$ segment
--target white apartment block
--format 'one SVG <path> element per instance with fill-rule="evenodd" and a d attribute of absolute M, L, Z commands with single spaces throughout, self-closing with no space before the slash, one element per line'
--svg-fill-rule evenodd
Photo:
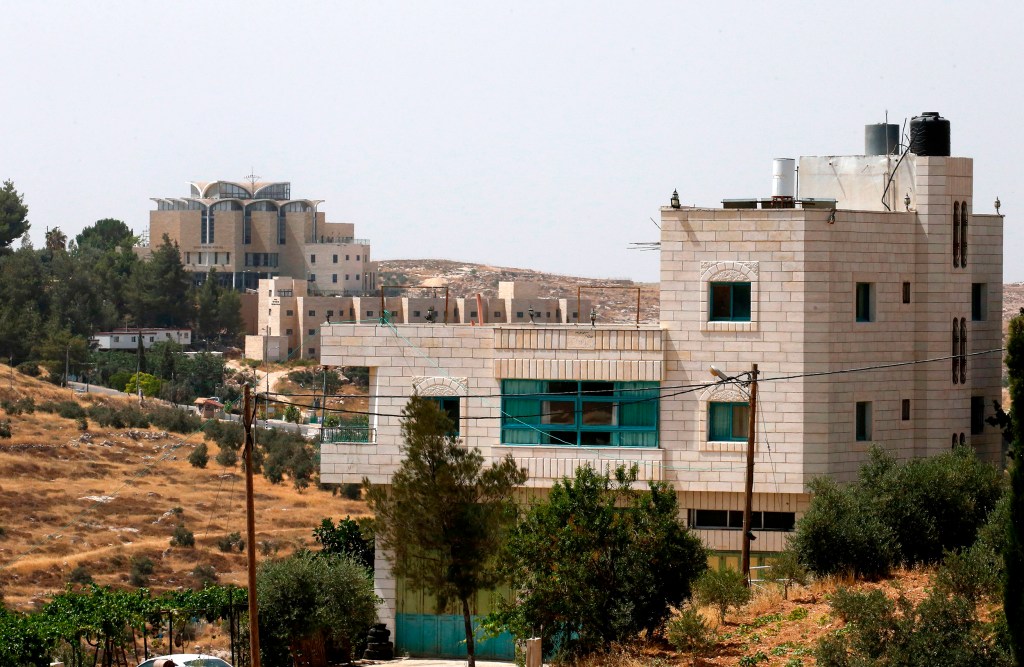
<path fill-rule="evenodd" d="M 121 330 L 101 332 L 97 332 L 90 337 L 90 344 L 101 350 L 121 350 L 136 351 L 138 347 L 140 337 L 144 349 L 148 349 L 156 343 L 165 342 L 172 342 L 186 347 L 191 346 L 191 329 L 152 329 L 126 328 Z"/>
<path fill-rule="evenodd" d="M 781 550 L 794 521 L 808 506 L 807 482 L 820 475 L 851 480 L 874 443 L 902 458 L 933 455 L 963 442 L 994 463 L 1001 459 L 1000 432 L 983 421 L 1001 395 L 1002 216 L 975 212 L 972 159 L 949 155 L 926 144 L 916 152 L 800 158 L 798 194 L 791 189 L 793 166 L 780 166 L 775 197 L 763 200 L 726 200 L 724 208 L 680 207 L 677 200 L 661 211 L 661 320 L 658 326 L 510 322 L 465 326 L 418 323 L 384 327 L 358 323 L 324 326 L 320 359 L 327 365 L 370 367 L 372 443 L 323 443 L 320 478 L 328 483 L 372 482 L 385 485 L 401 461 L 399 413 L 412 393 L 436 397 L 459 414 L 460 439 L 494 461 L 510 453 L 530 474 L 528 486 L 543 490 L 584 463 L 599 468 L 638 464 L 641 480 L 666 480 L 674 486 L 687 519 L 709 547 L 725 554 L 740 550 L 748 411 L 747 391 L 733 383 L 715 383 L 709 365 L 736 376 L 757 364 L 760 372 L 753 505 L 754 556 Z M 403 612 L 401 589 L 380 557 L 375 576 L 384 619 L 393 627 Z"/>

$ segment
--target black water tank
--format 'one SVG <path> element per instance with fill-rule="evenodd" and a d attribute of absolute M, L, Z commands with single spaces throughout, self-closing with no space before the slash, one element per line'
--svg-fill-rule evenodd
<path fill-rule="evenodd" d="M 925 156 L 950 156 L 950 124 L 948 120 L 941 117 L 938 112 L 925 112 L 911 119 L 910 151 L 916 155 Z"/>
<path fill-rule="evenodd" d="M 895 124 L 880 123 L 865 126 L 865 155 L 876 155 L 897 154 L 899 151 L 899 126 Z"/>

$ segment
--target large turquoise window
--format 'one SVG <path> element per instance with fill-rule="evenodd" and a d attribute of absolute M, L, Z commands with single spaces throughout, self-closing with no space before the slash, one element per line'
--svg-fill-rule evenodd
<path fill-rule="evenodd" d="M 573 446 L 658 447 L 659 382 L 627 382 L 536 380 L 502 380 L 502 443 L 511 444 Z"/>

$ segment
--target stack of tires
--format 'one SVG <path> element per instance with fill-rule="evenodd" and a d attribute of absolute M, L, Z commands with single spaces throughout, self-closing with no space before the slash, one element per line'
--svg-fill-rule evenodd
<path fill-rule="evenodd" d="M 363 654 L 363 660 L 388 660 L 393 659 L 394 655 L 393 643 L 390 640 L 390 633 L 385 624 L 375 624 L 371 628 L 368 634 L 366 649 Z"/>

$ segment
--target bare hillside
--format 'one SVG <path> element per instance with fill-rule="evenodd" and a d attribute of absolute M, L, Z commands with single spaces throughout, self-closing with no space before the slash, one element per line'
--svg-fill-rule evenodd
<path fill-rule="evenodd" d="M 221 583 L 245 584 L 245 555 L 237 550 L 222 552 L 217 543 L 233 532 L 245 533 L 244 479 L 239 465 L 224 468 L 214 461 L 218 445 L 208 441 L 210 460 L 205 470 L 192 467 L 186 458 L 203 441 L 201 433 L 183 436 L 153 429 L 99 428 L 37 409 L 33 413 L 0 414 L 0 420 L 10 420 L 11 439 L 0 439 L 0 590 L 7 606 L 26 610 L 65 586 L 74 568 L 81 567 L 100 585 L 128 586 L 133 562 L 148 557 L 154 565 L 148 584 L 155 591 L 200 584 L 192 573 L 197 566 L 212 567 Z M 313 542 L 311 534 L 322 518 L 365 515 L 365 504 L 335 496 L 313 487 L 299 493 L 288 481 L 274 486 L 259 475 L 256 479 L 257 538 L 267 556 L 279 550 L 281 555 Z M 10 404 L 31 396 L 37 406 L 46 401 L 75 401 L 85 406 L 97 403 L 122 403 L 128 398 L 79 394 L 15 373 L 8 377 L 6 367 L 0 388 L 0 401 Z M 170 547 L 170 538 L 179 523 L 195 534 L 195 548 Z"/>

